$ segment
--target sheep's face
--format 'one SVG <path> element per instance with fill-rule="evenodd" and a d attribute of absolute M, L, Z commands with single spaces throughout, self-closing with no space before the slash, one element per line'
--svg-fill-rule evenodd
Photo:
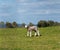
<path fill-rule="evenodd" d="M 27 28 L 27 25 L 25 25 L 25 28 Z"/>

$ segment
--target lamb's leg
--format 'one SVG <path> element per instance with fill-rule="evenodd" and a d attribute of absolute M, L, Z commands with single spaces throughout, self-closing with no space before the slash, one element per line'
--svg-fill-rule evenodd
<path fill-rule="evenodd" d="M 38 36 L 40 36 L 39 29 L 37 32 Z"/>
<path fill-rule="evenodd" d="M 29 30 L 27 33 L 27 36 L 29 36 Z"/>
<path fill-rule="evenodd" d="M 36 31 L 35 33 L 35 37 L 37 35 Z"/>
<path fill-rule="evenodd" d="M 31 30 L 30 33 L 30 38 L 32 35 L 31 34 Z"/>

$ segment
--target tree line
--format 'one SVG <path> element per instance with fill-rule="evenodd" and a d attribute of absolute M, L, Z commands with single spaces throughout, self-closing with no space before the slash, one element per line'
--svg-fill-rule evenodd
<path fill-rule="evenodd" d="M 40 27 L 44 27 L 55 26 L 60 26 L 60 23 L 59 22 L 55 22 L 51 20 L 47 21 L 43 20 L 39 20 L 41 21 L 38 21 L 37 26 Z"/>
<path fill-rule="evenodd" d="M 60 26 L 60 23 L 59 22 L 55 22 L 51 20 L 47 21 L 43 20 L 40 20 L 40 22 L 39 20 L 37 24 L 34 24 L 31 22 L 27 25 L 31 26 L 35 25 L 39 27 L 43 27 L 56 26 Z M 0 28 L 5 28 L 3 27 L 8 28 L 12 28 L 23 27 L 27 24 L 24 23 L 20 24 L 20 25 L 16 22 L 11 22 L 13 23 L 8 22 L 4 23 L 3 21 L 1 22 L 0 23 Z"/>

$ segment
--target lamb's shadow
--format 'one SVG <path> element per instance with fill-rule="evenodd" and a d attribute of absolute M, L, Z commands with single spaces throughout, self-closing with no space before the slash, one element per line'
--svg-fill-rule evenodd
<path fill-rule="evenodd" d="M 36 37 L 41 36 L 43 35 L 36 35 Z M 35 35 L 32 35 L 33 38 Z"/>

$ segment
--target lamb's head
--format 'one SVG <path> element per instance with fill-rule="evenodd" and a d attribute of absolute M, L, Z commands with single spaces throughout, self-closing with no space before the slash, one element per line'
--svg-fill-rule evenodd
<path fill-rule="evenodd" d="M 27 25 L 25 25 L 25 28 L 27 28 Z"/>

